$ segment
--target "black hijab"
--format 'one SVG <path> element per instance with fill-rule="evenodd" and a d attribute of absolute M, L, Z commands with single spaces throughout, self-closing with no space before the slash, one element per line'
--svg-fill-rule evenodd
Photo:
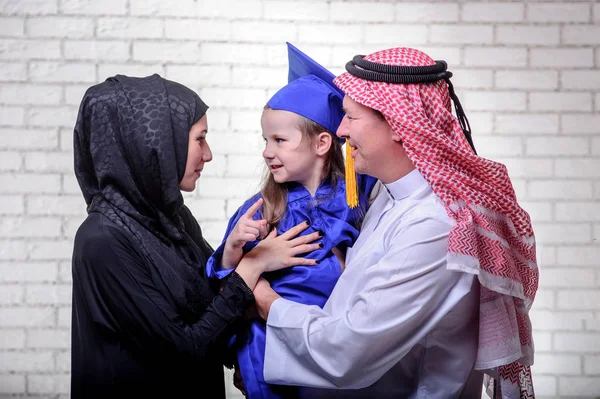
<path fill-rule="evenodd" d="M 159 288 L 166 288 L 183 317 L 189 321 L 194 321 L 212 299 L 212 293 L 205 276 L 204 267 L 208 255 L 206 248 L 199 248 L 188 235 L 178 214 L 183 205 L 183 198 L 178 186 L 184 175 L 187 159 L 189 130 L 205 113 L 208 108 L 195 92 L 184 86 L 156 75 L 143 78 L 136 78 L 118 75 L 88 89 L 81 103 L 74 132 L 75 173 L 87 205 L 87 212 L 99 212 L 120 226 L 131 235 L 148 261 L 149 272 Z"/>

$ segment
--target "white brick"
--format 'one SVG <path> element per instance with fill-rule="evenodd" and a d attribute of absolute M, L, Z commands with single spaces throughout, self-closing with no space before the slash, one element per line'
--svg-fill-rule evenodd
<path fill-rule="evenodd" d="M 22 159 L 21 154 L 16 152 L 0 151 L 0 171 L 6 172 L 7 171 L 18 171 L 22 166 Z"/>
<path fill-rule="evenodd" d="M 244 132 L 232 134 L 229 133 L 215 134 L 215 138 L 210 143 L 213 152 L 217 154 L 227 154 L 231 156 L 235 156 L 239 154 L 251 155 L 254 154 L 260 154 L 264 148 L 264 142 L 260 133 L 256 132 L 252 133 Z M 236 143 L 236 145 L 232 147 L 231 143 Z"/>
<path fill-rule="evenodd" d="M 75 125 L 78 107 L 68 106 L 63 106 L 61 107 L 30 107 L 27 114 L 27 117 L 31 126 L 42 126 L 65 127 L 71 128 Z"/>
<path fill-rule="evenodd" d="M 203 235 L 205 239 L 206 239 L 213 248 L 217 248 L 222 241 L 226 228 L 226 221 L 220 221 L 216 222 L 214 221 L 211 221 L 202 223 Z"/>
<path fill-rule="evenodd" d="M 360 2 L 346 2 L 340 3 L 334 2 L 331 3 L 330 16 L 330 21 L 355 22 L 389 22 L 393 21 L 395 8 L 393 3 L 372 3 L 366 8 L 365 4 Z"/>
<path fill-rule="evenodd" d="M 596 90 L 600 89 L 600 74 L 595 70 L 578 70 L 574 71 L 561 71 L 561 79 L 562 87 L 566 89 L 591 90 Z"/>
<path fill-rule="evenodd" d="M 581 374 L 582 367 L 581 366 L 581 357 L 576 355 L 543 354 L 536 353 L 535 358 L 535 362 L 533 369 L 535 373 L 550 374 L 557 375 L 555 374 L 570 375 L 577 375 Z M 536 380 L 535 387 L 539 386 L 537 379 Z"/>
<path fill-rule="evenodd" d="M 0 260 L 6 260 L 25 259 L 27 255 L 27 248 L 24 241 L 20 240 L 12 240 L 0 239 Z"/>
<path fill-rule="evenodd" d="M 32 215 L 48 215 L 81 216 L 86 214 L 85 208 L 86 208 L 85 202 L 81 195 L 45 196 L 29 195 L 26 200 L 27 208 L 27 214 Z"/>
<path fill-rule="evenodd" d="M 50 285 L 52 284 L 34 285 L 29 284 L 26 288 L 25 301 L 28 304 L 50 305 L 61 304 L 71 304 L 71 285 Z"/>
<path fill-rule="evenodd" d="M 541 266 L 552 266 L 557 264 L 556 248 L 552 246 L 548 246 L 536 245 L 536 253 L 538 264 Z"/>
<path fill-rule="evenodd" d="M 547 332 L 542 332 L 535 330 L 533 332 L 533 338 L 535 346 L 536 351 L 539 352 L 550 351 L 552 348 L 552 337 L 551 333 Z"/>
<path fill-rule="evenodd" d="M 542 288 L 537 291 L 534 303 L 534 308 L 537 310 L 543 309 L 547 309 L 554 310 L 556 307 L 555 292 L 553 291 Z M 545 349 L 538 349 L 542 351 Z M 536 344 L 537 347 L 537 341 Z"/>
<path fill-rule="evenodd" d="M 58 327 L 65 328 L 69 328 L 71 327 L 71 323 L 72 311 L 71 306 L 67 306 L 69 307 L 59 307 L 58 310 Z"/>
<path fill-rule="evenodd" d="M 35 17 L 27 20 L 27 33 L 29 37 L 60 38 L 81 38 L 93 36 L 94 25 L 92 19 L 76 18 L 46 17 Z"/>
<path fill-rule="evenodd" d="M 196 12 L 197 2 L 193 0 L 181 0 L 177 2 L 177 6 L 173 6 L 173 4 L 169 2 L 165 2 L 161 0 L 130 0 L 130 14 L 136 16 L 140 15 L 143 16 L 176 16 L 187 17 L 194 16 Z M 202 2 L 203 7 L 206 2 Z"/>
<path fill-rule="evenodd" d="M 60 41 L 56 40 L 52 41 L 53 40 L 24 40 L 0 39 L 0 59 L 5 60 L 16 60 L 39 59 L 59 59 L 61 54 L 60 49 Z"/>
<path fill-rule="evenodd" d="M 33 174 L 14 173 L 10 174 L 0 174 L 0 193 L 57 193 L 60 187 L 60 179 L 59 175 L 53 174 L 39 175 Z"/>
<path fill-rule="evenodd" d="M 8 106 L 0 106 L 0 125 L 9 126 L 14 126 L 23 125 L 25 118 L 25 113 L 24 108 L 20 107 Z M 2 132 L 5 129 L 0 129 L 0 142 L 3 141 Z"/>
<path fill-rule="evenodd" d="M 207 115 L 209 122 L 209 131 L 222 129 L 229 132 L 229 113 L 227 110 L 216 108 L 210 108 Z M 209 136 L 209 142 L 211 143 L 213 139 L 218 136 L 213 135 Z"/>
<path fill-rule="evenodd" d="M 530 318 L 535 331 L 574 331 L 579 332 L 583 331 L 584 322 L 586 317 L 591 317 L 592 312 L 579 312 L 567 311 L 545 310 L 537 310 L 535 304 L 533 309 L 529 312 Z"/>
<path fill-rule="evenodd" d="M 0 147 L 7 149 L 50 149 L 55 148 L 58 144 L 58 134 L 56 129 L 12 129 L 8 128 L 2 129 L 0 127 Z M 18 140 L 14 139 L 18 137 Z"/>
<path fill-rule="evenodd" d="M 98 18 L 97 25 L 96 36 L 100 38 L 119 38 L 124 39 L 128 38 L 132 39 L 147 38 L 162 38 L 164 29 L 162 20 L 158 19 L 136 18 L 126 17 L 124 18 Z M 178 23 L 183 26 L 189 27 L 188 21 L 179 20 Z M 197 20 L 195 25 L 200 25 Z M 174 21 L 170 21 L 172 24 Z M 164 22 L 168 24 L 170 22 Z"/>
<path fill-rule="evenodd" d="M 496 114 L 496 132 L 504 134 L 551 134 L 558 133 L 559 129 L 559 124 L 558 115 L 554 114 L 538 114 L 528 113 L 526 114 Z"/>
<path fill-rule="evenodd" d="M 22 37 L 24 34 L 24 21 L 22 18 L 10 17 L 0 17 L 0 36 L 7 37 Z"/>
<path fill-rule="evenodd" d="M 232 77 L 232 84 L 236 87 L 249 87 L 272 88 L 278 89 L 284 86 L 287 82 L 288 68 L 276 68 L 254 67 L 241 67 L 234 66 L 231 71 Z"/>
<path fill-rule="evenodd" d="M 3 284 L 0 293 L 0 305 L 17 305 L 23 302 L 24 287 L 20 285 L 12 284 L 14 285 Z"/>
<path fill-rule="evenodd" d="M 225 205 L 224 201 L 220 200 L 212 199 L 195 199 L 191 201 L 186 201 L 186 205 L 189 207 L 196 219 L 204 221 L 213 220 L 225 220 Z"/>
<path fill-rule="evenodd" d="M 122 74 L 130 76 L 141 77 L 149 76 L 155 73 L 164 76 L 163 70 L 163 66 L 159 64 L 135 64 L 102 64 L 98 66 L 98 73 L 99 81 L 102 81 L 109 77 L 114 76 L 118 74 Z"/>
<path fill-rule="evenodd" d="M 28 379 L 27 388 L 29 392 L 36 394 L 50 394 L 59 393 L 68 394 L 70 391 L 70 378 L 68 374 L 60 375 L 33 375 L 29 374 Z"/>
<path fill-rule="evenodd" d="M 159 61 L 163 62 L 167 59 L 176 60 L 180 62 L 188 63 L 199 62 L 204 58 L 208 59 L 212 59 L 209 54 L 201 54 L 200 47 L 197 42 L 165 42 L 146 41 L 142 42 L 133 42 L 133 59 L 141 61 Z"/>
<path fill-rule="evenodd" d="M 0 102 L 8 104 L 31 104 L 48 105 L 59 104 L 62 96 L 62 89 L 59 85 L 19 84 L 4 84 L 0 86 Z"/>
<path fill-rule="evenodd" d="M 430 25 L 430 42 L 437 44 L 443 43 L 456 44 L 491 44 L 493 40 L 493 27 L 489 25 Z"/>
<path fill-rule="evenodd" d="M 9 63 L 3 61 L 0 65 L 0 81 L 5 82 L 21 82 L 27 80 L 27 64 L 23 63 L 17 63 L 13 62 Z"/>
<path fill-rule="evenodd" d="M 42 260 L 65 259 L 70 259 L 72 254 L 72 247 L 73 245 L 72 240 L 50 241 L 29 240 L 29 246 L 31 255 L 31 259 Z"/>
<path fill-rule="evenodd" d="M 491 158 L 499 157 L 514 156 L 522 154 L 522 139 L 519 137 L 509 137 L 487 136 L 481 136 L 474 139 L 477 149 L 480 156 Z"/>
<path fill-rule="evenodd" d="M 57 353 L 56 358 L 56 371 L 63 372 L 70 372 L 71 370 L 71 352 L 69 351 L 65 351 Z"/>
<path fill-rule="evenodd" d="M 584 356 L 584 370 L 585 374 L 592 375 L 599 375 L 600 373 L 600 355 L 588 355 Z"/>
<path fill-rule="evenodd" d="M 267 100 L 266 92 L 262 89 L 254 89 L 248 88 L 244 89 L 222 88 L 207 88 L 201 90 L 200 97 L 213 107 L 224 107 L 231 106 L 231 99 L 235 98 L 235 106 L 241 108 L 253 108 L 262 107 L 266 104 Z"/>
<path fill-rule="evenodd" d="M 49 349 L 69 349 L 71 340 L 70 331 L 66 330 L 35 329 L 28 331 L 27 339 L 27 347 L 36 349 L 40 348 Z"/>
<path fill-rule="evenodd" d="M 55 323 L 55 313 L 54 308 L 48 307 L 38 307 L 34 308 L 30 307 L 4 307 L 0 309 L 0 324 L 4 327 L 52 327 Z"/>
<path fill-rule="evenodd" d="M 572 134 L 591 134 L 596 135 L 600 134 L 600 115 L 594 114 L 561 114 L 562 130 L 563 133 Z"/>
<path fill-rule="evenodd" d="M 557 248 L 557 259 L 559 264 L 574 266 L 598 266 L 600 261 L 600 247 L 590 246 L 563 246 Z"/>
<path fill-rule="evenodd" d="M 583 222 L 600 221 L 600 202 L 559 202 L 555 204 L 556 220 L 561 221 Z"/>
<path fill-rule="evenodd" d="M 64 260 L 59 263 L 58 281 L 68 283 L 72 286 L 72 262 L 69 260 Z"/>
<path fill-rule="evenodd" d="M 25 333 L 23 329 L 2 329 L 0 332 L 0 349 L 21 349 L 25 347 Z"/>
<path fill-rule="evenodd" d="M 19 262 L 0 262 L 0 282 L 17 282 L 21 283 L 30 282 L 48 282 L 55 281 L 57 274 L 57 264 L 53 262 L 27 263 Z"/>
<path fill-rule="evenodd" d="M 525 110 L 526 106 L 526 98 L 525 93 L 519 92 L 504 92 L 487 90 L 485 91 L 467 91 L 460 95 L 465 99 L 461 101 L 466 110 L 485 110 L 496 111 L 505 110 L 510 111 L 521 110 Z"/>
<path fill-rule="evenodd" d="M 83 82 L 94 83 L 96 80 L 96 73 L 95 66 L 91 64 L 76 63 L 68 64 L 53 62 L 31 62 L 29 71 L 32 81 L 45 82 Z"/>
<path fill-rule="evenodd" d="M 25 168 L 27 171 L 48 172 L 73 172 L 73 156 L 71 153 L 55 152 L 30 152 L 26 154 L 25 161 Z"/>
<path fill-rule="evenodd" d="M 264 169 L 264 160 L 261 154 L 257 153 L 258 154 L 245 156 L 246 155 L 232 156 L 228 157 L 227 169 L 225 176 L 238 177 L 260 178 Z"/>
<path fill-rule="evenodd" d="M 14 238 L 21 237 L 52 237 L 60 235 L 62 221 L 58 218 L 43 218 L 3 217 L 0 221 L 0 237 Z"/>
<path fill-rule="evenodd" d="M 600 331 L 600 320 L 598 319 L 588 319 L 584 321 L 585 323 L 585 329 L 588 331 Z"/>
<path fill-rule="evenodd" d="M 30 351 L 26 352 L 2 352 L 3 362 L 0 362 L 0 372 L 27 371 L 52 371 L 54 363 L 52 353 L 51 351 L 37 352 Z"/>
<path fill-rule="evenodd" d="M 468 119 L 474 136 L 490 134 L 493 130 L 493 113 L 489 112 L 474 112 L 468 111 Z M 462 94 L 458 93 L 459 97 Z"/>
<path fill-rule="evenodd" d="M 262 110 L 241 110 L 232 113 L 231 118 L 231 128 L 233 132 L 240 131 L 247 132 L 252 128 L 256 128 L 260 131 L 260 122 L 262 114 Z"/>
<path fill-rule="evenodd" d="M 227 64 L 248 65 L 263 65 L 266 59 L 266 55 L 265 46 L 257 44 L 218 43 L 202 43 L 202 59 L 209 60 L 215 60 L 215 62 Z"/>
<path fill-rule="evenodd" d="M 232 36 L 232 24 L 230 21 L 216 21 L 191 19 L 165 20 L 165 35 L 167 38 L 182 39 L 194 39 L 206 41 L 220 41 L 231 40 Z M 235 26 L 240 22 L 236 22 L 233 26 Z M 136 35 L 135 30 L 131 34 Z"/>
<path fill-rule="evenodd" d="M 566 68 L 575 67 L 594 67 L 594 58 L 593 49 L 589 48 L 563 48 L 557 49 L 531 48 L 531 67 L 538 67 Z"/>
<path fill-rule="evenodd" d="M 240 21 L 233 24 L 231 28 L 232 32 L 232 37 L 234 41 L 256 42 L 267 43 L 280 43 L 283 41 L 295 42 L 297 37 L 297 29 L 294 24 L 274 22 L 266 22 L 262 21 L 258 22 L 244 22 Z M 272 34 L 277 31 L 276 35 Z"/>
<path fill-rule="evenodd" d="M 74 173 L 68 173 L 62 175 L 61 194 L 81 194 L 81 190 L 75 177 Z"/>
<path fill-rule="evenodd" d="M 573 25 L 571 26 L 567 25 L 563 27 L 563 44 L 576 45 L 595 45 L 600 44 L 600 26 L 586 25 Z"/>
<path fill-rule="evenodd" d="M 582 199 L 591 199 L 593 195 L 592 192 L 592 186 L 590 182 L 576 181 L 554 180 L 542 180 L 538 181 L 533 181 L 529 182 L 529 187 L 528 194 L 531 199 L 567 199 L 571 200 Z"/>
<path fill-rule="evenodd" d="M 75 106 L 79 106 L 84 95 L 86 91 L 90 86 L 89 84 L 71 84 L 64 87 L 64 98 L 66 104 Z M 72 139 L 70 136 L 68 150 L 72 159 Z M 68 135 L 72 136 L 74 134 L 71 128 Z M 62 142 L 61 145 L 62 148 Z"/>
<path fill-rule="evenodd" d="M 595 98 L 595 107 L 596 111 L 600 111 L 600 93 L 596 93 Z M 600 62 L 599 63 L 600 65 Z"/>
<path fill-rule="evenodd" d="M 547 3 L 531 4 L 527 4 L 527 19 L 531 21 L 543 23 L 562 22 L 588 22 L 590 19 L 590 6 L 584 3 L 578 4 L 557 4 Z"/>
<path fill-rule="evenodd" d="M 535 364 L 532 368 L 535 390 L 535 394 L 539 397 L 543 398 L 550 397 L 554 397 L 557 392 L 557 381 L 556 377 L 550 376 L 542 376 L 536 375 L 535 368 Z"/>
<path fill-rule="evenodd" d="M 23 201 L 23 197 L 18 195 L 0 195 L 0 215 L 13 215 L 22 214 L 24 211 Z"/>
<path fill-rule="evenodd" d="M 70 238 L 74 238 L 77 231 L 85 219 L 87 215 L 79 215 L 77 216 L 69 217 L 64 220 L 62 232 L 64 237 Z"/>
<path fill-rule="evenodd" d="M 555 159 L 556 173 L 557 177 L 589 178 L 600 177 L 600 159 L 595 158 L 591 159 Z"/>
<path fill-rule="evenodd" d="M 510 71 L 497 71 L 495 77 L 495 83 L 497 88 L 511 88 L 524 90 L 531 89 L 554 89 L 558 88 L 558 71 L 533 71 L 535 70 L 519 71 L 512 70 Z"/>
<path fill-rule="evenodd" d="M 298 24 L 298 38 L 299 42 L 327 44 L 340 44 L 347 45 L 353 43 L 358 43 L 362 42 L 363 30 L 361 26 L 357 25 L 345 25 L 323 24 L 319 25 L 318 29 L 313 25 Z"/>
<path fill-rule="evenodd" d="M 558 26 L 541 26 L 519 25 L 498 25 L 496 29 L 496 42 L 500 44 L 518 44 L 530 46 L 535 45 L 558 45 L 560 41 L 560 31 Z"/>
<path fill-rule="evenodd" d="M 451 68 L 451 72 L 453 73 L 452 82 L 456 90 L 459 97 L 462 89 L 491 89 L 493 86 L 493 71 L 489 70 L 471 69 L 461 69 Z M 471 114 L 469 111 L 468 118 L 471 123 Z"/>
<path fill-rule="evenodd" d="M 585 138 L 547 137 L 534 137 L 525 139 L 526 151 L 528 155 L 562 156 L 575 155 L 585 155 L 589 153 L 589 140 Z M 557 174 L 559 173 L 558 166 L 557 168 Z"/>
<path fill-rule="evenodd" d="M 60 0 L 60 11 L 65 14 L 81 14 L 104 15 L 124 15 L 126 12 L 126 0 L 105 0 L 101 2 L 90 0 Z"/>
<path fill-rule="evenodd" d="M 598 334 L 592 333 L 566 333 L 558 332 L 554 334 L 554 348 L 558 351 L 564 351 L 580 353 L 593 352 L 600 352 L 600 339 L 598 339 Z"/>
<path fill-rule="evenodd" d="M 552 204 L 543 202 L 525 201 L 519 201 L 519 205 L 530 215 L 531 219 L 534 223 L 546 221 L 551 221 L 553 214 L 552 208 Z"/>
<path fill-rule="evenodd" d="M 398 22 L 418 22 L 422 23 L 431 22 L 449 22 L 458 21 L 459 15 L 459 9 L 458 4 L 448 3 L 428 3 L 408 2 L 396 3 L 396 11 L 395 20 Z"/>
<path fill-rule="evenodd" d="M 465 65 L 472 66 L 489 66 L 502 67 L 509 65 L 512 67 L 524 67 L 527 63 L 527 50 L 522 48 L 481 47 L 467 47 L 465 50 Z"/>
<path fill-rule="evenodd" d="M 591 228 L 589 224 L 543 224 L 539 223 L 534 226 L 536 236 L 536 240 L 541 244 L 566 244 L 587 243 L 591 242 Z"/>
<path fill-rule="evenodd" d="M 540 285 L 547 287 L 571 288 L 582 287 L 593 287 L 595 283 L 594 278 L 595 274 L 593 269 L 578 269 L 570 267 L 568 268 L 548 268 L 540 272 Z M 570 234 L 569 230 L 565 230 L 564 235 Z M 560 305 L 561 296 L 559 292 L 559 307 Z M 539 230 L 538 228 L 536 231 L 536 238 Z M 543 243 L 541 239 L 539 243 Z M 557 329 L 561 329 L 557 325 Z"/>
<path fill-rule="evenodd" d="M 1 9 L 1 15 L 32 15 L 57 14 L 57 1 L 39 0 L 4 0 L 0 3 Z"/>
<path fill-rule="evenodd" d="M 365 25 L 364 42 L 370 44 L 389 45 L 390 47 L 398 45 L 398 38 L 401 37 L 403 46 L 412 45 L 421 45 L 427 43 L 427 27 L 423 25 L 384 24 L 378 24 L 374 25 Z"/>
<path fill-rule="evenodd" d="M 495 161 L 505 164 L 511 177 L 511 178 L 542 177 L 549 177 L 553 176 L 553 164 L 552 159 L 544 159 L 538 158 L 534 159 L 514 158 L 503 158 L 499 159 L 494 157 Z"/>
<path fill-rule="evenodd" d="M 329 4 L 327 3 L 293 1 L 268 1 L 264 3 L 264 18 L 268 20 L 279 20 L 319 22 L 327 21 L 329 16 Z"/>
<path fill-rule="evenodd" d="M 11 375 L 0 375 L 0 393 L 5 394 L 24 394 L 26 391 L 25 375 L 9 374 Z"/>
<path fill-rule="evenodd" d="M 257 1 L 219 0 L 205 0 L 201 2 L 194 1 L 197 7 L 196 12 L 199 17 L 212 18 L 245 19 L 257 19 L 261 17 L 263 13 L 263 2 L 256 0 Z"/>
<path fill-rule="evenodd" d="M 97 41 L 90 40 L 86 41 L 65 41 L 64 46 L 65 59 L 80 60 L 120 61 L 130 59 L 129 43 L 118 41 Z M 86 67 L 88 73 L 92 73 L 90 77 L 94 81 L 95 74 L 94 65 L 91 64 Z M 88 65 L 86 64 L 78 64 L 81 65 Z"/>
<path fill-rule="evenodd" d="M 221 199 L 233 197 L 244 198 L 249 198 L 254 192 L 258 182 L 251 182 L 246 179 L 239 178 L 217 179 L 210 177 L 204 178 L 201 195 L 204 197 L 214 199 Z"/>
<path fill-rule="evenodd" d="M 593 21 L 596 22 L 600 22 L 600 4 L 597 3 L 593 5 Z"/>
<path fill-rule="evenodd" d="M 592 104 L 591 94 L 587 93 L 580 93 L 564 92 L 560 93 L 550 92 L 536 92 L 534 93 L 530 93 L 530 109 L 534 111 L 582 111 L 591 110 Z"/>
<path fill-rule="evenodd" d="M 524 17 L 524 7 L 522 4 L 492 3 L 464 3 L 462 11 L 462 19 L 465 21 L 476 21 L 499 22 L 513 22 L 522 21 Z"/>
<path fill-rule="evenodd" d="M 331 47 L 317 44 L 303 44 L 300 49 L 307 54 L 310 54 L 310 58 L 325 66 L 331 65 L 332 51 Z M 267 66 L 275 66 L 288 68 L 288 52 L 286 47 L 279 44 L 275 45 L 265 45 L 266 49 Z M 344 66 L 347 60 L 340 64 Z M 332 67 L 330 70 L 335 74 Z"/>
<path fill-rule="evenodd" d="M 600 391 L 600 377 L 559 377 L 559 395 L 567 395 L 592 397 L 596 397 Z M 600 341 L 600 336 L 595 337 Z"/>

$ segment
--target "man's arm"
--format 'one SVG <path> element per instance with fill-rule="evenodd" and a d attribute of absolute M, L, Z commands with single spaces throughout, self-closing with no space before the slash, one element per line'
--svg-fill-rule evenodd
<path fill-rule="evenodd" d="M 303 305 L 255 291 L 259 311 L 267 315 L 267 337 L 264 376 L 268 383 L 311 386 L 326 388 L 363 388 L 377 381 L 435 327 L 438 322 L 470 291 L 473 276 L 446 270 L 448 224 L 431 218 L 425 218 L 398 232 L 392 240 L 393 245 L 379 262 L 366 268 L 359 277 L 361 289 L 349 298 L 348 279 L 340 279 L 325 308 Z"/>

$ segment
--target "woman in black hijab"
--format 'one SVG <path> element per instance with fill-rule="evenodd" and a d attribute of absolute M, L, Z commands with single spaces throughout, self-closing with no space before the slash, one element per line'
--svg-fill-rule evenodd
<path fill-rule="evenodd" d="M 220 290 L 206 278 L 205 263 L 213 250 L 202 237 L 200 227 L 184 203 L 181 191 L 192 191 L 205 163 L 213 158 L 205 138 L 207 131 L 206 112 L 208 108 L 194 92 L 184 86 L 155 75 L 140 79 L 118 75 L 88 89 L 81 103 L 74 134 L 75 172 L 87 205 L 88 216 L 77 231 L 72 261 L 73 291 L 71 397 L 75 399 L 100 397 L 104 399 L 146 397 L 225 397 L 223 369 L 227 341 L 246 310 L 254 301 L 252 290 L 265 266 L 257 258 L 240 264 Z M 319 244 L 305 244 L 318 237 L 309 235 L 289 255 L 291 259 L 299 252 L 317 248 Z"/>

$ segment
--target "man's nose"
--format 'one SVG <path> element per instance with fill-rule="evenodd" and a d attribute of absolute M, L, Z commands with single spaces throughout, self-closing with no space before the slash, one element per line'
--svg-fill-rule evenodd
<path fill-rule="evenodd" d="M 337 137 L 342 138 L 347 138 L 348 136 L 348 123 L 346 118 L 345 115 L 336 132 Z"/>

